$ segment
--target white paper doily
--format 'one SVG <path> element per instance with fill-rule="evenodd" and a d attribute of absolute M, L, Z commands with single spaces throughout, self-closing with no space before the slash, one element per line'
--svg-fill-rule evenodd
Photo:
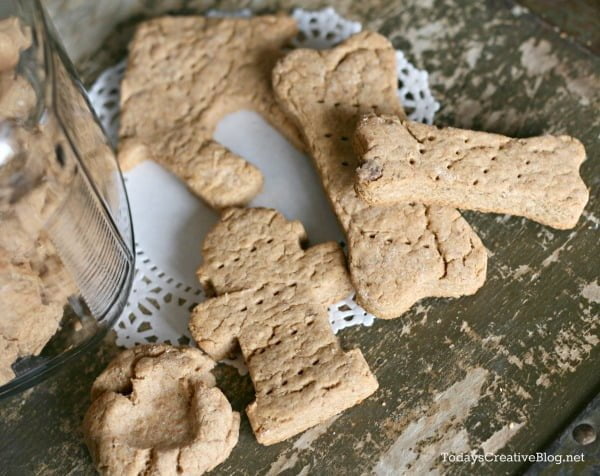
<path fill-rule="evenodd" d="M 157 164 L 147 161 L 124 175 L 131 205 L 137 251 L 136 274 L 128 304 L 116 327 L 118 344 L 129 347 L 141 343 L 167 342 L 173 344 L 188 344 L 191 340 L 187 327 L 191 309 L 205 298 L 194 275 L 201 262 L 200 247 L 206 233 L 217 221 L 216 213 L 191 194 L 179 180 Z M 343 235 L 309 159 L 295 149 L 256 113 L 249 111 L 240 111 L 227 115 L 219 124 L 213 137 L 237 154 L 259 167 L 265 178 L 264 190 L 250 205 L 276 208 L 289 219 L 299 219 L 304 225 L 312 244 L 333 240 L 343 243 Z M 361 24 L 343 19 L 331 7 L 318 11 L 295 10 L 293 14 L 301 32 L 294 42 L 297 47 L 329 48 L 361 30 Z M 399 50 L 397 54 L 398 95 L 410 119 L 431 124 L 439 105 L 433 98 L 429 89 L 427 72 L 416 69 Z M 119 89 L 125 68 L 125 60 L 101 74 L 89 92 L 90 100 L 111 141 L 116 144 L 118 133 Z M 335 333 L 344 328 L 357 325 L 371 326 L 375 318 L 355 303 L 353 295 L 329 307 L 329 320 Z M 236 16 L 250 16 L 249 9 L 231 13 Z M 212 11 L 208 15 L 219 16 L 223 13 Z M 238 367 L 239 362 L 228 362 Z"/>

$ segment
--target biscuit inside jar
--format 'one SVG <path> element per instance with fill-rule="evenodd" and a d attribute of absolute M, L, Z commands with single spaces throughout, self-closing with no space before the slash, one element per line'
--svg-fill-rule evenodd
<path fill-rule="evenodd" d="M 56 167 L 55 147 L 60 136 L 56 121 L 50 116 L 43 121 L 34 121 L 38 98 L 32 85 L 19 68 L 20 54 L 31 46 L 31 30 L 16 17 L 0 20 L 0 138 L 0 255 L 0 371 L 0 386 L 15 378 L 14 364 L 18 359 L 38 355 L 60 327 L 68 297 L 78 291 L 44 229 L 44 222 L 55 210 L 62 192 L 45 177 L 48 167 Z"/>

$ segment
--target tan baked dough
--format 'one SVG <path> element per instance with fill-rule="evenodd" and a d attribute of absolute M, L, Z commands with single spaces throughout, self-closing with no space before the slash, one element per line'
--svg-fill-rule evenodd
<path fill-rule="evenodd" d="M 31 33 L 30 28 L 26 25 L 17 17 L 11 17 L 0 20 L 0 72 L 9 71 L 13 70 L 17 65 L 19 61 L 21 52 L 31 46 Z"/>
<path fill-rule="evenodd" d="M 218 296 L 197 305 L 192 314 L 190 329 L 199 346 L 215 359 L 221 359 L 233 351 L 238 341 L 256 391 L 256 400 L 247 407 L 247 414 L 259 444 L 269 445 L 289 438 L 361 402 L 377 389 L 378 385 L 359 349 L 343 352 L 328 322 L 327 306 L 347 296 L 352 290 L 345 266 L 344 254 L 337 243 L 330 242 L 304 249 L 300 245 L 307 240 L 301 222 L 287 220 L 274 209 L 232 209 L 225 212 L 216 227 L 207 235 L 203 247 L 204 264 L 197 273 L 205 288 Z"/>
<path fill-rule="evenodd" d="M 127 69 L 122 87 L 119 161 L 126 171 L 144 159 L 152 159 L 165 166 L 182 179 L 191 190 L 215 208 L 247 204 L 260 190 L 263 183 L 260 170 L 211 139 L 218 121 L 228 113 L 242 109 L 252 109 L 259 113 L 297 147 L 302 148 L 299 133 L 277 105 L 272 91 L 270 73 L 277 59 L 283 55 L 283 47 L 298 33 L 295 20 L 287 16 L 260 16 L 249 19 L 190 17 L 164 17 L 141 23 L 130 46 Z"/>
<path fill-rule="evenodd" d="M 401 119 L 396 116 L 384 116 L 368 115 L 359 122 L 354 141 L 357 155 L 362 164 L 358 170 L 356 188 L 359 194 L 370 203 L 387 205 L 412 201 L 490 212 L 523 216 L 558 229 L 571 228 L 575 226 L 588 200 L 588 191 L 579 174 L 579 167 L 586 157 L 584 147 L 577 139 L 567 136 L 543 136 L 524 139 L 513 139 L 502 135 L 451 128 L 439 128 Z"/>
<path fill-rule="evenodd" d="M 96 380 L 92 388 L 92 403 L 84 418 L 84 433 L 86 442 L 99 472 L 104 475 L 137 476 L 143 474 L 196 476 L 211 470 L 226 459 L 237 442 L 239 429 L 239 413 L 233 412 L 227 399 L 215 385 L 215 379 L 210 372 L 214 365 L 213 361 L 194 348 L 178 348 L 165 345 L 148 345 L 126 350 L 117 357 Z"/>
<path fill-rule="evenodd" d="M 277 64 L 273 73 L 273 85 L 280 103 L 301 129 L 338 218 L 348 238 L 350 272 L 359 304 L 381 319 L 398 317 L 420 299 L 428 296 L 453 297 L 474 293 L 485 281 L 487 258 L 486 250 L 477 235 L 455 209 L 413 203 L 387 207 L 370 205 L 360 198 L 354 190 L 355 174 L 358 162 L 350 144 L 359 116 L 374 111 L 405 117 L 397 96 L 397 81 L 395 67 L 395 51 L 389 41 L 375 33 L 364 31 L 332 49 L 324 51 L 302 50 L 293 51 Z"/>
<path fill-rule="evenodd" d="M 0 386 L 15 377 L 10 365 L 18 358 L 33 355 L 37 355 L 56 331 L 59 325 L 63 312 L 63 306 L 67 303 L 63 296 L 59 297 L 47 294 L 43 281 L 30 262 L 15 263 L 11 262 L 10 255 L 0 248 L 0 308 L 1 312 L 0 325 Z"/>

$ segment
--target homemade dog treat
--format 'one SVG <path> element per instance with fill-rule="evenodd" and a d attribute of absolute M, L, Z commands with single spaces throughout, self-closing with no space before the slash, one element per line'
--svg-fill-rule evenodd
<path fill-rule="evenodd" d="M 578 140 L 567 136 L 543 136 L 524 139 L 513 139 L 502 135 L 451 128 L 442 129 L 390 116 L 368 115 L 359 122 L 354 139 L 355 150 L 362 164 L 358 170 L 356 189 L 363 198 L 373 204 L 405 203 L 411 201 L 451 206 L 459 208 L 523 216 L 555 228 L 563 229 L 575 227 L 588 198 L 588 191 L 578 172 L 581 164 L 585 159 L 585 149 Z"/>
<path fill-rule="evenodd" d="M 328 322 L 327 305 L 348 295 L 353 290 L 345 266 L 344 254 L 338 244 L 331 242 L 303 249 L 301 245 L 307 238 L 301 222 L 287 220 L 274 209 L 228 209 L 217 225 L 207 236 L 203 246 L 204 263 L 197 273 L 204 288 L 217 296 L 198 305 L 193 312 L 189 328 L 198 345 L 214 359 L 222 359 L 233 351 L 239 344 L 255 388 L 256 400 L 247 407 L 247 415 L 259 443 L 269 445 L 289 438 L 361 402 L 377 389 L 378 385 L 359 349 L 343 352 Z"/>
<path fill-rule="evenodd" d="M 477 235 L 455 209 L 411 203 L 392 206 L 373 206 L 362 200 L 354 190 L 355 172 L 358 162 L 352 150 L 351 139 L 359 117 L 366 113 L 375 111 L 405 117 L 396 92 L 395 52 L 389 41 L 376 33 L 362 32 L 329 51 L 295 50 L 277 64 L 273 73 L 273 85 L 281 105 L 297 123 L 302 131 L 339 220 L 348 238 L 350 272 L 359 303 L 370 312 L 381 318 L 396 318 L 419 299 L 430 296 L 453 297 L 474 293 L 485 281 L 487 259 L 486 251 Z"/>
<path fill-rule="evenodd" d="M 211 470 L 226 459 L 237 442 L 239 429 L 239 413 L 233 412 L 227 399 L 215 385 L 215 378 L 210 372 L 215 363 L 197 349 L 172 347 L 167 345 L 148 345 L 126 350 L 117 357 L 96 380 L 92 388 L 92 403 L 84 419 L 85 440 L 99 472 L 105 475 L 132 475 L 149 474 L 172 475 L 198 475 Z"/>
<path fill-rule="evenodd" d="M 20 52 L 28 48 L 31 43 L 31 33 L 29 28 L 21 22 L 19 18 L 13 17 L 0 20 L 0 71 L 13 70 L 18 64 L 20 57 Z"/>
<path fill-rule="evenodd" d="M 279 16 L 260 16 L 249 19 L 219 19 L 199 17 L 166 17 L 150 20 L 140 25 L 130 46 L 127 69 L 122 87 L 119 159 L 123 168 L 128 169 L 145 159 L 154 159 L 180 177 L 192 191 L 216 208 L 246 204 L 260 191 L 263 180 L 259 170 L 212 139 L 213 132 L 220 119 L 230 112 L 242 109 L 252 109 L 259 113 L 301 150 L 303 146 L 297 130 L 276 104 L 271 85 L 271 71 L 277 59 L 283 55 L 283 48 L 297 33 L 296 23 L 291 17 Z"/>
<path fill-rule="evenodd" d="M 30 355 L 37 355 L 56 331 L 63 313 L 63 307 L 66 302 L 66 296 L 56 296 L 48 294 L 42 278 L 29 262 L 16 263 L 12 262 L 10 256 L 4 250 L 0 249 L 0 308 L 2 312 L 0 323 L 0 386 L 15 377 L 10 365 L 18 358 Z"/>

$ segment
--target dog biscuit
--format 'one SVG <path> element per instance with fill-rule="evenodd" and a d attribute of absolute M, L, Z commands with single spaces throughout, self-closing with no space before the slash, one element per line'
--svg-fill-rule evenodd
<path fill-rule="evenodd" d="M 258 169 L 212 139 L 213 132 L 220 119 L 229 113 L 241 109 L 252 109 L 259 113 L 297 147 L 303 148 L 299 134 L 277 105 L 272 91 L 270 73 L 277 59 L 283 55 L 282 50 L 297 33 L 296 20 L 287 16 L 260 16 L 249 19 L 229 18 L 221 19 L 196 16 L 180 17 L 168 16 L 143 22 L 138 28 L 129 49 L 128 64 L 122 86 L 121 103 L 119 161 L 126 171 L 144 159 L 153 159 L 170 170 L 187 184 L 190 189 L 214 208 L 243 205 L 250 201 L 262 188 L 262 175 Z"/>
<path fill-rule="evenodd" d="M 219 360 L 232 353 L 239 344 L 255 388 L 256 398 L 246 409 L 252 427 L 259 443 L 266 445 L 277 443 L 305 430 L 361 402 L 377 389 L 378 385 L 359 349 L 343 352 L 328 322 L 327 305 L 349 295 L 352 289 L 346 269 L 344 254 L 337 243 L 330 242 L 303 249 L 301 244 L 307 240 L 303 226 L 297 221 L 288 221 L 274 209 L 229 209 L 206 238 L 203 248 L 204 263 L 197 273 L 206 291 L 216 296 L 200 304 L 194 309 L 189 328 L 198 345 L 214 359 Z"/>
<path fill-rule="evenodd" d="M 127 475 L 136 476 L 142 474 L 179 475 L 199 475 L 211 470 L 226 459 L 237 442 L 239 429 L 239 413 L 233 412 L 227 399 L 215 385 L 215 380 L 211 372 L 214 362 L 197 349 L 172 347 L 167 345 L 146 345 L 127 350 L 115 358 L 92 385 L 92 403 L 84 418 L 84 432 L 86 443 L 99 472 L 104 475 Z"/>
<path fill-rule="evenodd" d="M 397 96 L 397 80 L 395 66 L 395 51 L 387 39 L 373 32 L 362 32 L 329 51 L 295 50 L 278 62 L 273 73 L 273 87 L 280 103 L 302 131 L 331 202 L 348 239 L 349 267 L 359 304 L 379 318 L 397 318 L 419 299 L 430 296 L 455 297 L 474 293 L 485 281 L 487 258 L 486 250 L 477 235 L 455 209 L 411 203 L 389 206 L 373 206 L 361 199 L 354 189 L 355 173 L 358 162 L 352 149 L 351 140 L 359 117 L 373 111 L 405 117 Z"/>
<path fill-rule="evenodd" d="M 588 191 L 579 174 L 579 167 L 585 159 L 585 149 L 578 140 L 568 136 L 543 136 L 524 139 L 513 139 L 502 135 L 451 128 L 438 128 L 411 121 L 404 121 L 395 116 L 368 115 L 359 122 L 354 139 L 356 153 L 362 164 L 357 171 L 356 191 L 369 203 L 390 205 L 412 201 L 481 211 L 523 216 L 549 226 L 560 229 L 574 228 L 588 199 Z"/>

